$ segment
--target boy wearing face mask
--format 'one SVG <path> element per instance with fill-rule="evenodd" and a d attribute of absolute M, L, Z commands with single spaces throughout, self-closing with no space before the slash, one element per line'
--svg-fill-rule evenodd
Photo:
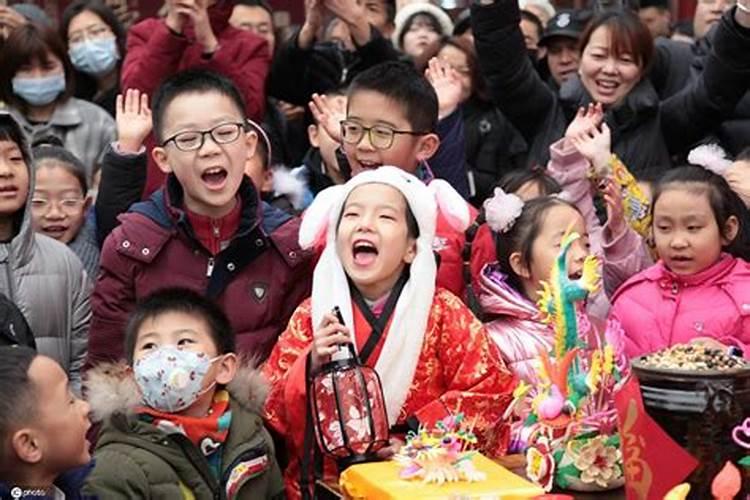
<path fill-rule="evenodd" d="M 173 288 L 159 291 L 144 299 L 135 310 L 126 329 L 125 349 L 128 365 L 102 364 L 89 372 L 87 391 L 95 420 L 104 421 L 94 456 L 97 464 L 88 480 L 84 491 L 109 499 L 149 498 L 154 500 L 183 498 L 208 499 L 221 498 L 245 500 L 283 498 L 283 486 L 271 438 L 259 417 L 266 391 L 259 373 L 250 366 L 243 366 L 235 353 L 234 335 L 228 320 L 220 308 L 208 299 L 187 289 Z"/>

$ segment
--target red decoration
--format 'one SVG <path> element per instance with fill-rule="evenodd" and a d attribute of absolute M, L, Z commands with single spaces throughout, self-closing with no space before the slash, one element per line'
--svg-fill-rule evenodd
<path fill-rule="evenodd" d="M 335 459 L 341 471 L 353 464 L 378 460 L 374 452 L 387 445 L 389 438 L 389 426 L 380 379 L 374 369 L 362 365 L 355 353 L 351 344 L 340 348 L 340 354 L 334 355 L 334 360 L 326 364 L 311 382 L 310 393 L 311 409 L 315 426 L 316 437 L 321 450 Z"/>

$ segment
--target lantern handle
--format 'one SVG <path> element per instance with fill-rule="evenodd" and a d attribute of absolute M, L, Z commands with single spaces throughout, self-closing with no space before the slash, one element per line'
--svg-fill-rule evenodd
<path fill-rule="evenodd" d="M 332 355 L 332 359 L 345 359 L 349 357 L 355 360 L 358 365 L 362 364 L 354 348 L 353 342 L 348 342 L 345 344 L 340 344 L 338 347 L 338 351 Z M 335 305 L 331 313 L 336 317 L 340 324 L 345 326 L 345 322 L 343 316 L 339 307 Z M 348 350 L 348 356 L 345 350 Z"/>

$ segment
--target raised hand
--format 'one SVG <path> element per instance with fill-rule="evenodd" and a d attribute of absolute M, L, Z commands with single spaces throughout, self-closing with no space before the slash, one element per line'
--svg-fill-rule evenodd
<path fill-rule="evenodd" d="M 608 172 L 608 166 L 611 155 L 611 133 L 609 128 L 606 123 L 602 122 L 600 127 L 592 127 L 578 135 L 568 138 L 576 148 L 593 166 L 597 176 L 605 176 Z"/>
<path fill-rule="evenodd" d="M 208 12 L 208 0 L 167 0 L 168 9 L 165 21 L 170 29 L 178 33 L 182 33 L 187 22 L 192 22 L 195 32 L 196 41 L 203 47 L 205 53 L 213 53 L 218 47 L 218 41 L 211 27 Z"/>
<path fill-rule="evenodd" d="M 442 119 L 452 113 L 459 106 L 462 89 L 460 80 L 456 71 L 448 64 L 435 57 L 428 62 L 428 67 L 425 71 L 425 76 L 434 88 L 438 98 L 439 110 L 439 119 Z"/>
<path fill-rule="evenodd" d="M 324 6 L 324 0 L 305 0 L 305 21 L 299 33 L 297 42 L 300 49 L 307 49 L 311 47 L 315 40 L 318 30 L 323 26 L 326 10 Z"/>
<path fill-rule="evenodd" d="M 326 95 L 313 94 L 309 106 L 314 118 L 319 126 L 323 127 L 331 138 L 337 142 L 342 143 L 340 122 L 346 118 L 346 111 L 342 104 L 337 105 L 335 101 L 327 99 Z"/>
<path fill-rule="evenodd" d="M 152 130 L 152 120 L 151 111 L 148 105 L 148 95 L 136 89 L 128 89 L 125 94 L 118 94 L 116 101 L 116 114 L 115 118 L 119 148 L 121 152 L 134 154 L 139 152 L 145 139 Z"/>
<path fill-rule="evenodd" d="M 0 5 L 0 39 L 6 39 L 12 31 L 28 22 L 24 16 L 11 7 Z"/>
<path fill-rule="evenodd" d="M 364 6 L 356 0 L 324 0 L 325 7 L 334 15 L 344 21 L 347 25 L 352 38 L 357 45 L 361 46 L 367 43 L 371 37 L 371 29 L 366 17 Z"/>
<path fill-rule="evenodd" d="M 599 188 L 605 202 L 607 214 L 607 224 L 614 239 L 626 230 L 627 224 L 625 216 L 623 201 L 620 187 L 611 178 L 607 178 L 601 183 Z"/>
<path fill-rule="evenodd" d="M 578 136 L 588 132 L 592 129 L 597 128 L 602 122 L 604 114 L 602 105 L 598 103 L 596 104 L 590 104 L 586 107 L 580 107 L 574 119 L 569 125 L 565 133 L 565 138 L 570 138 Z"/>

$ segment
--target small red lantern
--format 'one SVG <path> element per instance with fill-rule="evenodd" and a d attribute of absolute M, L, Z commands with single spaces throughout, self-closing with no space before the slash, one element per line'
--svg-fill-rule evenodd
<path fill-rule="evenodd" d="M 324 365 L 311 381 L 309 397 L 317 441 L 322 451 L 336 460 L 340 472 L 354 464 L 380 460 L 375 453 L 389 443 L 389 427 L 382 387 L 378 374 L 374 369 L 362 365 L 350 343 L 340 347 L 338 352 L 332 356 L 332 360 Z"/>

